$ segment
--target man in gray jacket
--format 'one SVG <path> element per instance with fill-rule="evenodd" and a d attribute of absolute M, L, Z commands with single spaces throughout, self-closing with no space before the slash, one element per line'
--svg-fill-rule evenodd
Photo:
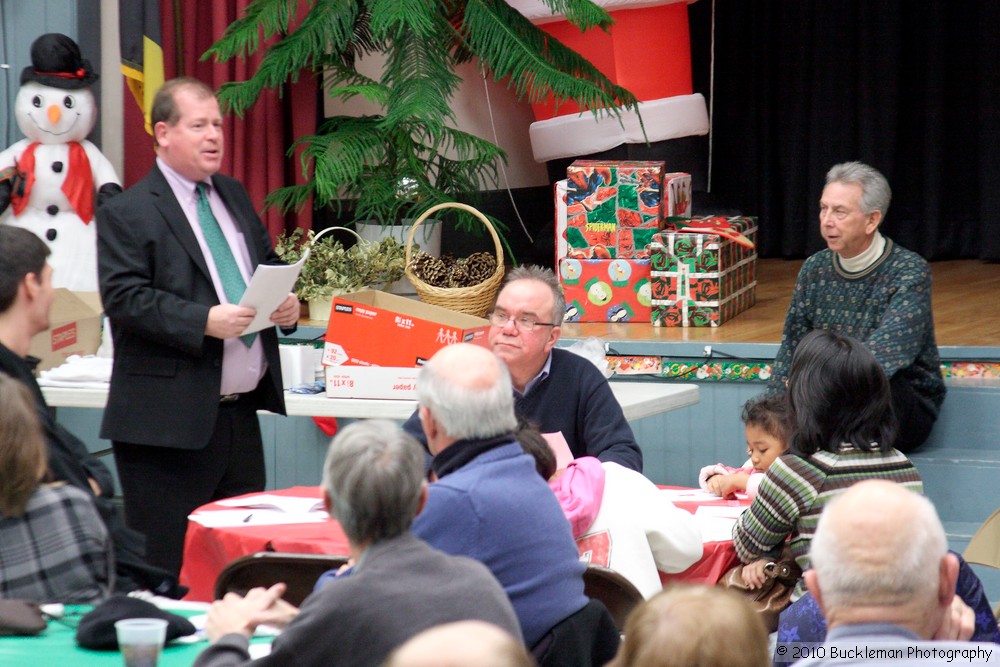
<path fill-rule="evenodd" d="M 426 500 L 427 488 L 423 478 L 423 451 L 419 444 L 389 421 L 368 421 L 350 424 L 336 435 L 327 454 L 322 483 L 327 510 L 339 521 L 349 541 L 353 565 L 309 596 L 298 610 L 280 599 L 284 584 L 250 590 L 246 597 L 230 594 L 211 605 L 205 630 L 214 643 L 197 658 L 196 667 L 234 665 L 249 661 L 248 640 L 259 623 L 284 627 L 284 632 L 275 639 L 269 656 L 256 661 L 254 665 L 349 665 L 368 666 L 382 663 L 392 650 L 423 629 L 468 618 L 490 622 L 519 638 L 520 626 L 504 590 L 483 565 L 471 559 L 447 555 L 430 547 L 409 533 L 410 524 Z"/>

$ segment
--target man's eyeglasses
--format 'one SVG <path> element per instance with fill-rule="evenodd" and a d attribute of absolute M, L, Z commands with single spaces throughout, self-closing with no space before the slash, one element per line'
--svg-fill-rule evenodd
<path fill-rule="evenodd" d="M 504 327 L 508 321 L 513 321 L 516 328 L 522 331 L 531 331 L 537 326 L 546 326 L 553 327 L 558 325 L 550 323 L 539 322 L 532 318 L 528 317 L 514 317 L 504 312 L 498 311 L 494 311 L 487 316 L 492 325 L 500 327 Z"/>

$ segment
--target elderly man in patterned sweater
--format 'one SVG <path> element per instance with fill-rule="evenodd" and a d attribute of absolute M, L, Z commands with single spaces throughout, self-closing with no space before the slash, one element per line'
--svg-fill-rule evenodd
<path fill-rule="evenodd" d="M 891 381 L 893 407 L 901 428 L 894 447 L 906 453 L 924 444 L 937 417 L 946 391 L 942 377 L 931 309 L 931 273 L 926 260 L 881 235 L 878 229 L 888 210 L 892 192 L 883 174 L 861 162 L 846 162 L 830 168 L 820 202 L 820 230 L 829 247 L 809 257 L 800 270 L 785 321 L 781 344 L 769 384 L 769 392 L 783 392 L 792 356 L 801 339 L 813 329 L 829 330 L 859 339 L 869 348 Z"/>

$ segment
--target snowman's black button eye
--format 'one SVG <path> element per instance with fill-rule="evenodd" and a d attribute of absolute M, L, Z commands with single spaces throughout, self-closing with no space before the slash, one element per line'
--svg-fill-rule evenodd
<path fill-rule="evenodd" d="M 74 97 L 70 96 L 66 96 L 63 103 L 65 108 L 70 109 L 75 106 L 75 101 Z"/>
<path fill-rule="evenodd" d="M 41 96 L 37 95 L 32 98 L 32 102 L 33 106 L 37 108 L 41 108 L 43 104 L 43 102 Z"/>

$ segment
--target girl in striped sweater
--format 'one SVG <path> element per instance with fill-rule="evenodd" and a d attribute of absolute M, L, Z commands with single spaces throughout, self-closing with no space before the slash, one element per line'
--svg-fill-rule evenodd
<path fill-rule="evenodd" d="M 897 432 L 888 379 L 873 356 L 860 341 L 833 332 L 817 330 L 806 335 L 796 348 L 790 369 L 787 395 L 795 428 L 788 453 L 778 458 L 768 470 L 760 484 L 756 498 L 733 528 L 734 545 L 744 566 L 742 579 L 753 589 L 764 584 L 764 564 L 778 558 L 787 542 L 793 557 L 803 570 L 809 567 L 808 550 L 819 516 L 828 501 L 859 480 L 876 478 L 898 482 L 915 491 L 923 492 L 919 474 L 907 457 L 892 446 Z M 792 599 L 797 599 L 804 591 L 801 580 Z"/>

